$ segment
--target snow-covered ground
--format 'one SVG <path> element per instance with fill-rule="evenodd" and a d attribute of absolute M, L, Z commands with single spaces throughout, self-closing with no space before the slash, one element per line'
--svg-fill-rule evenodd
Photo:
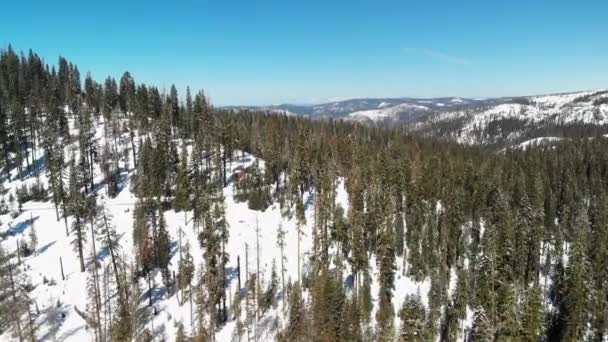
<path fill-rule="evenodd" d="M 84 341 L 93 341 L 93 332 L 75 309 L 85 311 L 88 302 L 86 290 L 88 274 L 80 272 L 78 256 L 70 242 L 73 237 L 66 236 L 66 228 L 63 220 L 57 220 L 53 203 L 49 200 L 45 202 L 26 202 L 21 213 L 12 219 L 9 214 L 0 216 L 0 232 L 8 233 L 5 239 L 0 242 L 4 248 L 12 252 L 16 249 L 18 241 L 27 240 L 31 230 L 35 228 L 38 238 L 38 244 L 34 255 L 22 258 L 22 267 L 34 288 L 29 294 L 40 314 L 36 315 L 35 321 L 39 340 Z M 240 257 L 241 270 L 245 270 L 245 254 L 248 249 L 249 270 L 256 269 L 256 241 L 259 241 L 260 266 L 263 280 L 269 281 L 273 260 L 280 266 L 280 250 L 277 246 L 277 231 L 280 225 L 286 232 L 285 263 L 286 279 L 297 280 L 297 236 L 295 219 L 284 218 L 277 202 L 263 212 L 249 209 L 246 202 L 236 202 L 233 196 L 233 183 L 224 188 L 227 220 L 229 224 L 229 240 L 227 247 L 229 258 L 229 269 L 235 270 Z M 126 264 L 134 260 L 132 232 L 135 197 L 131 190 L 131 177 L 134 172 L 132 160 L 120 160 L 124 178 L 120 193 L 114 198 L 108 198 L 102 185 L 98 187 L 98 199 L 112 215 L 111 222 L 120 238 L 120 253 Z M 158 341 L 166 340 L 173 341 L 176 332 L 175 321 L 181 321 L 189 334 L 197 325 L 191 321 L 191 309 L 188 303 L 180 305 L 175 294 L 168 298 L 164 293 L 161 276 L 158 271 L 152 279 L 153 306 L 156 312 L 146 323 L 147 328 L 158 333 Z M 192 212 L 185 213 L 169 210 L 164 213 L 174 252 L 169 269 L 177 271 L 179 256 L 179 235 L 184 246 L 188 241 L 197 270 L 202 261 L 202 253 L 191 221 Z M 420 294 L 424 304 L 428 305 L 429 280 L 417 282 L 403 275 L 403 267 L 408 265 L 398 257 L 393 305 L 398 310 L 406 294 Z M 282 330 L 284 323 L 283 300 L 279 299 L 278 307 L 267 311 L 255 330 L 261 341 L 273 340 L 278 328 Z M 301 241 L 302 265 L 306 265 L 312 244 L 313 210 L 314 198 L 312 192 L 306 194 L 306 222 Z M 12 181 L 3 183 L 8 193 L 14 193 L 21 184 L 32 184 L 37 180 L 31 176 L 18 181 L 16 170 L 12 170 Z M 229 170 L 233 173 L 237 168 L 250 165 L 256 160 L 255 156 L 237 152 Z M 235 331 L 235 320 L 230 320 L 217 333 L 217 341 L 230 341 Z M 339 178 L 336 190 L 336 203 L 348 209 L 348 197 L 343 180 Z M 376 304 L 379 287 L 378 272 L 374 260 L 370 260 L 373 300 Z M 228 281 L 230 299 L 237 292 L 236 272 L 231 272 Z M 148 306 L 148 283 L 142 279 L 140 283 L 143 293 L 140 303 L 141 308 Z M 101 147 L 106 143 L 103 134 L 103 122 L 98 122 L 96 138 Z M 109 256 L 98 250 L 97 258 L 103 267 L 110 266 Z M 90 257 L 92 249 L 92 239 L 88 238 L 85 249 L 85 255 Z M 48 182 L 46 170 L 43 166 L 39 179 L 45 186 Z M 65 147 L 66 157 L 77 147 L 76 142 Z M 0 336 L 0 341 L 14 341 L 8 331 Z M 101 184 L 103 178 L 97 166 L 95 182 Z M 130 146 L 126 132 L 120 147 Z M 256 226 L 259 227 L 259 239 L 256 239 Z M 470 325 L 470 320 L 463 325 L 463 329 Z M 73 128 L 71 134 L 77 134 L 77 130 Z M 245 284 L 244 274 L 240 283 Z M 62 276 L 61 259 L 65 280 Z M 350 269 L 345 261 L 346 271 Z M 455 275 L 451 281 L 455 285 Z"/>
<path fill-rule="evenodd" d="M 532 139 L 523 142 L 517 145 L 517 147 L 524 149 L 524 150 L 530 146 L 536 146 L 538 145 L 549 144 L 561 141 L 564 138 L 558 137 L 540 137 Z"/>

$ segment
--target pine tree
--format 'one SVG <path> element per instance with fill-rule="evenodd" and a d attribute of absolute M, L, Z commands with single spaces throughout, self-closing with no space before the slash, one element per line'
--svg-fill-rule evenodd
<path fill-rule="evenodd" d="M 176 190 L 175 195 L 174 206 L 177 211 L 184 211 L 185 222 L 187 225 L 187 212 L 190 206 L 190 196 L 191 190 L 189 174 L 188 167 L 188 157 L 186 148 L 186 144 L 182 145 L 181 153 L 180 162 L 177 173 L 176 184 Z"/>
<path fill-rule="evenodd" d="M 158 231 L 155 243 L 154 241 L 155 248 L 157 251 L 157 266 L 160 268 L 162 276 L 167 292 L 168 296 L 172 295 L 172 291 L 173 285 L 172 280 L 168 266 L 170 262 L 171 256 L 171 241 L 168 232 L 166 228 L 166 223 L 163 214 L 161 210 L 159 218 Z"/>
<path fill-rule="evenodd" d="M 101 297 L 101 289 L 98 272 L 98 263 L 94 249 L 92 249 L 88 264 L 87 270 L 89 274 L 87 280 L 87 285 L 86 287 L 88 300 L 86 313 L 81 313 L 87 324 L 87 326 L 91 327 L 93 331 L 94 341 L 103 341 L 104 338 L 102 328 L 103 323 L 101 317 L 102 304 Z"/>
<path fill-rule="evenodd" d="M 125 302 L 127 306 L 129 305 L 128 286 L 123 279 L 120 278 L 121 271 L 118 266 L 122 264 L 120 257 L 120 246 L 119 239 L 114 226 L 112 223 L 112 214 L 106 209 L 106 205 L 103 203 L 98 207 L 96 209 L 96 215 L 97 229 L 99 233 L 99 239 L 101 243 L 101 248 L 109 253 L 113 271 L 115 278 L 115 284 L 117 288 L 118 295 L 120 300 Z"/>
<path fill-rule="evenodd" d="M 243 334 L 245 330 L 245 326 L 241 319 L 242 313 L 242 309 L 241 305 L 242 299 L 242 294 L 241 289 L 237 289 L 234 296 L 234 300 L 232 304 L 232 310 L 235 322 L 235 328 L 233 334 L 232 341 L 240 341 Z"/>
<path fill-rule="evenodd" d="M 29 299 L 27 293 L 24 289 L 27 281 L 19 266 L 15 264 L 0 246 L 0 330 L 9 329 L 18 336 L 21 342 L 28 334 L 25 321 L 22 317 L 27 313 L 29 314 Z"/>
<path fill-rule="evenodd" d="M 269 282 L 268 287 L 264 293 L 261 302 L 261 308 L 262 314 L 272 306 L 276 306 L 276 298 L 278 291 L 278 277 L 275 260 L 273 259 L 271 271 L 271 277 Z"/>
<path fill-rule="evenodd" d="M 483 308 L 479 308 L 481 309 L 476 310 L 474 314 L 473 323 L 471 332 L 471 336 L 474 341 L 490 342 L 495 340 L 495 328 L 492 324 L 489 318 L 487 317 Z"/>
<path fill-rule="evenodd" d="M 503 285 L 499 291 L 502 293 L 500 305 L 501 309 L 498 314 L 498 319 L 497 334 L 499 339 L 514 340 L 520 340 L 521 324 L 518 293 L 515 287 Z"/>
<path fill-rule="evenodd" d="M 86 204 L 87 199 L 81 191 L 82 185 L 82 176 L 76 168 L 73 159 L 70 166 L 69 193 L 69 211 L 74 217 L 72 223 L 72 229 L 75 234 L 72 243 L 79 256 L 81 272 L 85 272 L 84 252 L 83 251 L 84 245 L 86 241 L 86 231 L 85 226 L 88 214 Z"/>
<path fill-rule="evenodd" d="M 362 337 L 361 324 L 361 320 L 359 311 L 357 298 L 353 297 L 345 303 L 345 309 L 344 318 L 342 321 L 343 326 L 342 329 L 342 336 L 345 341 L 353 341 L 358 342 L 363 341 Z"/>
<path fill-rule="evenodd" d="M 33 217 L 34 216 L 30 216 L 30 222 L 29 239 L 30 245 L 33 251 L 37 251 L 38 242 L 38 238 Z"/>
<path fill-rule="evenodd" d="M 124 301 L 116 301 L 116 306 L 113 312 L 114 312 L 113 321 L 111 327 L 111 339 L 114 341 L 131 341 L 137 330 L 137 319 L 134 313 L 137 310 L 138 300 L 133 300 L 131 305 L 129 305 Z M 135 293 L 131 293 L 131 298 L 140 298 L 137 287 Z M 138 286 L 135 281 L 133 286 Z"/>
<path fill-rule="evenodd" d="M 593 299 L 591 303 L 591 328 L 595 339 L 600 340 L 608 335 L 608 317 L 606 313 L 608 312 L 608 280 L 608 249 L 604 247 L 608 245 L 608 197 L 601 186 L 597 186 L 595 194 L 591 198 L 589 209 L 590 237 L 589 238 L 589 253 L 590 265 L 594 271 L 591 274 L 595 290 L 590 294 Z"/>
<path fill-rule="evenodd" d="M 283 310 L 285 310 L 286 297 L 285 278 L 285 273 L 286 269 L 284 264 L 287 259 L 284 255 L 284 249 L 286 245 L 285 238 L 285 231 L 282 227 L 282 224 L 279 224 L 277 231 L 277 246 L 280 250 L 281 262 L 281 275 L 282 291 L 281 296 L 283 300 Z"/>
<path fill-rule="evenodd" d="M 179 321 L 175 323 L 176 329 L 177 330 L 176 333 L 175 342 L 185 342 L 189 341 L 189 337 L 187 335 L 184 330 L 184 326 L 182 322 L 180 321 Z"/>
<path fill-rule="evenodd" d="M 529 288 L 526 295 L 526 300 L 521 320 L 522 324 L 522 340 L 531 342 L 535 341 L 539 341 L 542 335 L 544 327 L 544 317 L 543 312 L 542 291 L 538 286 L 534 286 Z"/>
<path fill-rule="evenodd" d="M 395 236 L 392 224 L 392 215 L 388 215 L 387 221 L 380 234 L 380 238 L 378 244 L 378 256 L 380 267 L 380 274 L 379 281 L 380 285 L 379 300 L 379 309 L 376 317 L 378 324 L 379 338 L 385 340 L 389 340 L 393 338 L 394 334 L 394 311 L 392 303 L 392 293 L 394 286 L 394 280 L 396 267 L 395 262 Z"/>
<path fill-rule="evenodd" d="M 426 311 L 420 299 L 419 295 L 407 295 L 403 302 L 402 306 L 399 312 L 399 316 L 401 320 L 401 324 L 400 341 L 423 341 L 425 334 L 424 330 L 426 325 Z"/>
<path fill-rule="evenodd" d="M 194 275 L 194 265 L 192 256 L 190 253 L 190 247 L 188 241 L 185 246 L 185 253 L 184 257 L 180 259 L 178 268 L 177 283 L 177 289 L 182 291 L 182 293 L 190 288 Z M 190 297 L 193 294 L 189 294 Z M 182 298 L 182 303 L 184 300 Z"/>
<path fill-rule="evenodd" d="M 64 215 L 66 215 L 65 206 L 66 193 L 65 193 L 63 177 L 64 159 L 63 147 L 61 145 L 59 128 L 56 122 L 52 121 L 46 125 L 46 128 L 44 132 L 44 145 L 49 174 L 49 180 L 53 194 L 53 200 L 56 211 L 57 221 L 59 221 L 59 207 L 63 207 L 64 211 Z M 67 225 L 66 228 L 66 232 L 69 236 L 67 232 Z"/>
<path fill-rule="evenodd" d="M 283 341 L 301 341 L 306 340 L 305 334 L 306 328 L 306 315 L 303 302 L 301 296 L 300 284 L 296 283 L 290 292 L 289 305 L 289 318 L 281 339 Z"/>
<path fill-rule="evenodd" d="M 579 204 L 574 213 L 577 235 L 572 247 L 570 259 L 566 268 L 564 285 L 562 289 L 563 297 L 563 306 L 566 322 L 564 337 L 567 340 L 580 340 L 584 338 L 587 329 L 588 317 L 589 293 L 589 278 L 588 280 L 589 268 L 588 259 L 586 251 L 586 246 L 587 242 L 585 237 L 588 223 L 587 216 Z"/>

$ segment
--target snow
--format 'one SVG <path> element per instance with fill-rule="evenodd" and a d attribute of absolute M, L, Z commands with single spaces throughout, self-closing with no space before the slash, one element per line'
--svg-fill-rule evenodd
<path fill-rule="evenodd" d="M 289 116 L 296 116 L 298 115 L 288 110 L 282 109 L 271 109 L 270 112 L 272 113 L 284 115 Z"/>
<path fill-rule="evenodd" d="M 572 102 L 578 98 L 583 97 L 581 96 L 591 95 L 595 93 L 594 91 L 588 91 L 584 92 L 579 92 L 559 94 L 544 95 L 531 97 L 532 100 L 536 103 L 548 106 L 560 107 Z"/>
<path fill-rule="evenodd" d="M 427 111 L 430 109 L 425 106 L 413 104 L 405 103 L 385 108 L 353 112 L 348 117 L 353 120 L 362 120 L 381 121 L 387 119 L 395 119 L 399 113 L 410 111 Z"/>
<path fill-rule="evenodd" d="M 540 137 L 532 139 L 523 142 L 517 145 L 519 147 L 523 149 L 525 149 L 530 146 L 534 146 L 538 145 L 549 144 L 563 140 L 563 138 L 559 137 Z"/>

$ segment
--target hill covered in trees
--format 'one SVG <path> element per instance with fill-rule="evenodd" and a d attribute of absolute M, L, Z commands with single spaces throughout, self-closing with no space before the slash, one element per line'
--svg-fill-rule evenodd
<path fill-rule="evenodd" d="M 254 111 L 226 111 L 212 107 L 202 91 L 180 97 L 173 86 L 167 94 L 152 86 L 139 83 L 126 71 L 119 80 L 96 81 L 87 73 L 83 83 L 77 66 L 60 57 L 58 66 L 48 66 L 36 53 L 18 54 L 9 47 L 0 54 L 0 157 L 2 169 L 0 215 L 0 338 L 9 340 L 178 341 L 266 341 L 453 341 L 467 339 L 478 341 L 605 341 L 608 321 L 608 140 L 584 138 L 500 152 L 481 146 L 466 146 L 417 135 L 402 127 L 382 128 L 335 120 L 312 121 L 304 118 Z"/>

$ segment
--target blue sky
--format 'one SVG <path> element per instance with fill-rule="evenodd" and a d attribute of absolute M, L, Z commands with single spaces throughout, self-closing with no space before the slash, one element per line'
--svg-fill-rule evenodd
<path fill-rule="evenodd" d="M 174 82 L 181 91 L 188 84 L 194 89 L 205 88 L 215 105 L 261 104 L 318 102 L 357 97 L 507 96 L 603 88 L 608 88 L 608 1 L 356 1 L 269 1 L 259 0 L 237 1 L 124 1 L 105 0 L 101 1 L 12 1 L 1 4 L 0 43 L 5 48 L 10 42 L 18 50 L 34 49 L 50 63 L 55 63 L 60 54 L 79 65 L 82 73 L 91 70 L 95 78 L 118 77 L 127 69 L 139 80 L 167 88 Z"/>

